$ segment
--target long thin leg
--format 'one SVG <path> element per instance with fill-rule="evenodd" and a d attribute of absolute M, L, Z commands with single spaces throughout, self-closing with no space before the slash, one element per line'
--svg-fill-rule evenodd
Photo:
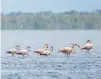
<path fill-rule="evenodd" d="M 67 54 L 65 53 L 64 53 L 65 55 Z"/>
<path fill-rule="evenodd" d="M 88 56 L 88 49 L 86 52 L 86 56 Z"/>
<path fill-rule="evenodd" d="M 68 60 L 69 58 L 69 54 L 67 54 Z"/>
<path fill-rule="evenodd" d="M 24 60 L 25 57 L 24 54 L 22 55 Z"/>
<path fill-rule="evenodd" d="M 12 53 L 12 56 L 14 56 L 14 53 Z"/>
<path fill-rule="evenodd" d="M 88 50 L 88 54 L 90 57 L 90 50 Z"/>

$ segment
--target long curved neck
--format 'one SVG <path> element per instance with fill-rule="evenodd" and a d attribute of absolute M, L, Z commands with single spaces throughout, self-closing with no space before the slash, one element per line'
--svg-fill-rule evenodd
<path fill-rule="evenodd" d="M 50 50 L 51 50 L 52 53 L 53 51 L 53 47 L 52 45 Z"/>
<path fill-rule="evenodd" d="M 71 45 L 73 46 L 71 47 L 74 52 L 75 52 L 75 45 Z"/>
<path fill-rule="evenodd" d="M 30 51 L 30 47 L 28 45 L 27 50 Z"/>
<path fill-rule="evenodd" d="M 71 44 L 73 45 L 70 47 L 74 49 L 75 47 L 75 45 Z"/>
<path fill-rule="evenodd" d="M 20 46 L 16 46 L 16 49 L 19 50 L 20 50 Z"/>
<path fill-rule="evenodd" d="M 71 47 L 75 52 L 75 45 L 72 45 Z"/>

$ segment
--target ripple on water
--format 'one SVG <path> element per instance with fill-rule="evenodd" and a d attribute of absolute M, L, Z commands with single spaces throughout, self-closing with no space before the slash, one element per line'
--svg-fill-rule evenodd
<path fill-rule="evenodd" d="M 69 59 L 65 56 L 64 55 L 60 56 L 59 55 L 56 57 L 53 55 L 48 57 L 42 56 L 41 57 L 37 55 L 35 55 L 29 56 L 31 55 L 28 56 L 24 58 L 21 57 L 23 56 L 5 56 L 1 58 L 2 62 L 1 60 L 1 66 L 2 72 L 1 72 L 2 74 L 1 75 L 2 79 L 34 79 L 32 78 L 37 79 L 101 79 L 101 55 L 100 57 L 98 56 L 94 57 L 94 56 L 89 57 L 71 56 Z"/>

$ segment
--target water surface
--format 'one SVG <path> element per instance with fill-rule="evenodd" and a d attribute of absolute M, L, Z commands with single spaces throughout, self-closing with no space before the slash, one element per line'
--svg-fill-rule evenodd
<path fill-rule="evenodd" d="M 2 70 L 1 75 L 2 79 L 101 79 L 101 36 L 100 38 L 101 31 L 88 30 L 86 31 L 72 30 L 58 31 L 40 31 L 30 30 L 32 31 L 26 30 L 19 30 L 11 31 L 3 30 L 5 31 L 1 31 L 1 68 Z M 42 48 L 44 43 L 48 43 L 49 45 L 54 47 L 54 52 L 49 56 L 40 56 L 31 52 L 29 52 L 28 57 L 27 55 L 24 59 L 22 56 L 17 55 L 13 56 L 9 54 L 5 53 L 8 50 L 15 47 L 15 45 L 20 45 L 22 49 L 23 48 L 26 48 L 26 46 L 30 46 L 32 51 L 38 48 Z M 89 38 L 94 45 L 94 52 L 93 49 L 90 56 L 86 56 L 85 51 L 80 51 L 79 48 L 76 48 L 77 52 L 75 54 L 71 54 L 69 59 L 63 54 L 58 52 L 59 48 L 63 47 L 64 46 L 68 46 L 68 43 L 73 42 L 80 44 L 78 45 L 83 45 Z"/>

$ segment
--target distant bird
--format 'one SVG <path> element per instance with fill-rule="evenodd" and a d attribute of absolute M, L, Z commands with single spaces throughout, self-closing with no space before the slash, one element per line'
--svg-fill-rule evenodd
<path fill-rule="evenodd" d="M 50 55 L 53 50 L 53 48 L 52 46 L 50 51 L 49 48 L 48 44 L 45 44 L 43 49 L 40 49 L 34 50 L 34 53 L 36 53 L 40 55 L 40 56 L 43 55 Z"/>
<path fill-rule="evenodd" d="M 30 50 L 30 46 L 27 46 L 27 49 L 21 49 L 16 52 L 17 55 L 22 55 L 24 58 L 24 55 L 27 55 Z"/>
<path fill-rule="evenodd" d="M 36 53 L 40 55 L 46 50 L 44 49 L 37 49 L 33 51 L 35 52 L 33 53 Z"/>
<path fill-rule="evenodd" d="M 75 46 L 80 47 L 79 45 L 75 43 L 71 43 L 71 47 L 64 47 L 59 50 L 59 52 L 61 52 L 68 56 L 68 58 L 71 53 L 75 53 Z"/>
<path fill-rule="evenodd" d="M 19 47 L 19 45 L 16 45 L 16 47 L 5 52 L 11 54 L 13 55 L 17 53 L 16 52 L 20 50 Z"/>
<path fill-rule="evenodd" d="M 85 44 L 81 47 L 81 50 L 87 50 L 86 53 L 87 54 L 91 55 L 90 54 L 90 50 L 93 49 L 93 45 L 90 40 L 87 40 Z"/>
<path fill-rule="evenodd" d="M 51 46 L 51 49 L 44 50 L 41 54 L 40 52 L 40 55 L 47 55 L 45 56 L 51 55 L 51 54 L 53 51 L 53 46 Z"/>

